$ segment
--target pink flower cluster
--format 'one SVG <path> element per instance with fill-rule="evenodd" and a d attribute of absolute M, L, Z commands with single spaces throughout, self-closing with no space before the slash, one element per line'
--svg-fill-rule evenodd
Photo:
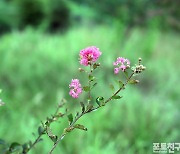
<path fill-rule="evenodd" d="M 86 66 L 90 65 L 95 62 L 97 61 L 97 60 L 100 56 L 102 53 L 98 50 L 100 49 L 94 46 L 90 46 L 92 47 L 88 47 L 82 50 L 81 49 L 79 56 L 80 54 L 80 64 Z"/>
<path fill-rule="evenodd" d="M 115 66 L 114 71 L 115 74 L 118 74 L 121 69 L 123 72 L 128 68 L 130 67 L 130 61 L 129 60 L 122 57 L 118 57 L 117 60 L 112 64 Z"/>
<path fill-rule="evenodd" d="M 81 85 L 78 79 L 72 79 L 71 84 L 70 82 L 69 88 L 71 88 L 69 93 L 73 98 L 77 98 L 80 96 L 78 95 L 82 93 L 82 90 Z"/>

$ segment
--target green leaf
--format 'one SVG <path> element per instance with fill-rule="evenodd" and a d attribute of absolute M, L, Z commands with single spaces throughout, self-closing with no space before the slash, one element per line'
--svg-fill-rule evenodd
<path fill-rule="evenodd" d="M 89 80 L 92 81 L 96 78 L 92 75 L 89 75 Z"/>
<path fill-rule="evenodd" d="M 104 98 L 102 97 L 97 97 L 96 99 L 96 103 L 100 106 L 104 106 L 105 105 L 104 102 Z"/>
<path fill-rule="evenodd" d="M 66 117 L 68 117 L 69 125 L 73 122 L 73 116 L 74 115 L 70 114 Z"/>
<path fill-rule="evenodd" d="M 128 72 L 124 71 L 124 74 L 127 79 L 128 77 Z"/>
<path fill-rule="evenodd" d="M 113 84 L 110 84 L 109 86 L 112 90 L 114 93 L 115 89 L 114 87 Z"/>
<path fill-rule="evenodd" d="M 52 133 L 51 129 L 48 127 L 47 127 L 46 131 L 48 136 L 49 136 L 50 139 L 54 142 L 56 142 L 58 137 Z M 42 141 L 42 139 L 41 139 L 38 141 Z"/>
<path fill-rule="evenodd" d="M 69 127 L 64 129 L 64 133 L 69 132 L 70 132 L 75 128 L 73 127 Z"/>
<path fill-rule="evenodd" d="M 10 145 L 9 150 L 10 152 L 14 152 L 20 149 L 21 148 L 21 144 L 17 143 L 18 142 L 14 142 Z"/>
<path fill-rule="evenodd" d="M 131 84 L 135 84 L 139 83 L 139 80 L 131 79 L 133 80 L 129 80 L 128 83 Z"/>
<path fill-rule="evenodd" d="M 121 99 L 123 97 L 121 96 L 116 95 L 111 98 L 113 99 Z"/>
<path fill-rule="evenodd" d="M 51 137 L 50 135 L 51 140 L 55 143 L 57 141 L 58 137 L 56 135 L 52 135 Z"/>
<path fill-rule="evenodd" d="M 30 144 L 28 147 L 28 144 L 26 143 L 22 145 L 23 153 L 27 153 L 28 149 L 29 150 L 29 146 L 32 147 L 31 146 Z"/>
<path fill-rule="evenodd" d="M 60 112 L 59 113 L 54 116 L 54 117 L 59 118 L 64 116 L 64 114 Z"/>
<path fill-rule="evenodd" d="M 29 141 L 28 143 L 31 148 L 32 145 L 32 141 Z"/>
<path fill-rule="evenodd" d="M 80 102 L 82 112 L 83 114 L 85 110 L 85 106 L 83 102 Z"/>
<path fill-rule="evenodd" d="M 86 127 L 80 124 L 76 124 L 75 126 L 74 124 L 74 128 L 80 129 L 86 131 L 87 131 L 87 128 L 84 128 Z"/>
<path fill-rule="evenodd" d="M 119 80 L 118 82 L 119 84 L 119 88 L 120 88 L 124 85 L 122 81 Z"/>
<path fill-rule="evenodd" d="M 45 129 L 41 126 L 39 126 L 38 129 L 38 134 L 40 135 L 45 134 Z"/>
<path fill-rule="evenodd" d="M 37 142 L 39 142 L 43 141 L 42 137 L 41 139 L 40 137 Z M 54 134 L 54 136 L 55 136 L 55 135 Z"/>
<path fill-rule="evenodd" d="M 77 118 L 79 116 L 79 112 L 77 112 L 76 115 Z"/>
<path fill-rule="evenodd" d="M 94 63 L 93 65 L 93 69 L 95 69 L 101 65 L 98 63 Z"/>
<path fill-rule="evenodd" d="M 83 90 L 86 92 L 90 91 L 90 87 L 89 86 L 85 86 L 84 85 Z"/>
<path fill-rule="evenodd" d="M 92 110 L 93 106 L 92 104 L 88 104 L 86 110 L 86 112 L 90 112 Z"/>
<path fill-rule="evenodd" d="M 95 87 L 97 84 L 98 83 L 95 83 L 93 84 L 91 89 Z"/>

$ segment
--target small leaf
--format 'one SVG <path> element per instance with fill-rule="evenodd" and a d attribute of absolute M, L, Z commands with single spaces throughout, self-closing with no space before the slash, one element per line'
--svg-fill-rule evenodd
<path fill-rule="evenodd" d="M 28 147 L 28 144 L 26 143 L 22 145 L 23 153 L 27 153 L 29 149 L 29 146 L 31 147 L 32 145 L 31 146 L 30 143 Z"/>
<path fill-rule="evenodd" d="M 14 142 L 10 145 L 9 150 L 10 152 L 14 152 L 20 149 L 21 147 L 21 145 L 19 143 L 15 142 Z"/>
<path fill-rule="evenodd" d="M 32 141 L 29 141 L 28 143 L 31 148 L 32 145 Z"/>
<path fill-rule="evenodd" d="M 129 80 L 128 83 L 131 84 L 135 84 L 139 83 L 139 80 L 131 79 L 133 80 Z"/>
<path fill-rule="evenodd" d="M 122 81 L 119 80 L 118 82 L 119 84 L 119 88 L 120 88 L 124 85 Z"/>
<path fill-rule="evenodd" d="M 48 121 L 47 121 L 44 123 L 46 124 L 44 125 L 49 127 L 50 126 L 50 122 Z"/>
<path fill-rule="evenodd" d="M 75 128 L 73 127 L 67 127 L 69 128 L 65 128 L 64 130 L 65 134 L 66 132 L 70 132 Z"/>
<path fill-rule="evenodd" d="M 108 86 L 112 89 L 113 93 L 115 89 L 113 85 L 113 84 L 111 84 Z"/>
<path fill-rule="evenodd" d="M 73 116 L 74 115 L 70 114 L 66 117 L 68 117 L 69 125 L 73 122 Z"/>
<path fill-rule="evenodd" d="M 128 72 L 124 71 L 124 74 L 127 79 L 128 77 Z"/>
<path fill-rule="evenodd" d="M 54 142 L 56 142 L 58 137 L 52 133 L 51 129 L 48 127 L 46 128 L 46 132 L 50 139 Z M 41 141 L 42 141 L 42 139 L 38 140 Z"/>
<path fill-rule="evenodd" d="M 96 103 L 100 106 L 104 106 L 105 105 L 104 102 L 104 98 L 102 97 L 97 97 L 96 99 Z"/>
<path fill-rule="evenodd" d="M 77 112 L 76 115 L 77 118 L 79 116 L 79 112 Z"/>
<path fill-rule="evenodd" d="M 80 102 L 81 108 L 82 108 L 82 112 L 83 114 L 85 110 L 85 106 L 83 102 Z"/>
<path fill-rule="evenodd" d="M 37 142 L 39 142 L 43 141 L 42 137 L 41 139 L 40 137 Z"/>
<path fill-rule="evenodd" d="M 65 116 L 64 115 L 64 114 L 60 112 L 56 115 L 54 116 L 58 118 Z"/>
<path fill-rule="evenodd" d="M 93 106 L 92 104 L 88 104 L 86 110 L 86 112 L 90 112 L 92 110 Z"/>
<path fill-rule="evenodd" d="M 57 141 L 58 137 L 56 135 L 52 135 L 51 137 L 50 135 L 51 140 L 55 143 Z"/>
<path fill-rule="evenodd" d="M 80 124 L 77 124 L 73 127 L 79 129 L 86 131 L 87 131 L 87 128 L 84 128 L 86 127 Z"/>
<path fill-rule="evenodd" d="M 41 126 L 39 126 L 38 129 L 38 134 L 40 135 L 45 134 L 45 129 Z"/>
<path fill-rule="evenodd" d="M 95 83 L 93 84 L 91 89 L 95 87 L 97 84 L 98 83 Z"/>
<path fill-rule="evenodd" d="M 89 75 L 89 80 L 92 81 L 96 78 L 92 75 Z"/>
<path fill-rule="evenodd" d="M 101 65 L 98 63 L 94 63 L 93 65 L 93 69 L 95 69 Z"/>
<path fill-rule="evenodd" d="M 116 95 L 111 98 L 113 99 L 121 99 L 123 97 L 121 96 Z"/>
<path fill-rule="evenodd" d="M 85 86 L 84 85 L 83 90 L 86 92 L 90 91 L 90 87 L 89 86 Z"/>

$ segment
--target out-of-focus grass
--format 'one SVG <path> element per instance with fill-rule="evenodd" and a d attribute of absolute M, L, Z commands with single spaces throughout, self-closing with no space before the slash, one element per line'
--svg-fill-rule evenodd
<path fill-rule="evenodd" d="M 124 99 L 112 102 L 104 108 L 85 116 L 80 122 L 89 128 L 88 132 L 75 131 L 71 133 L 61 142 L 56 150 L 56 153 L 80 154 L 79 153 L 96 154 L 139 153 L 137 154 L 152 153 L 152 142 L 180 142 L 180 125 L 179 121 L 180 115 L 179 95 L 180 87 L 178 86 L 180 70 L 178 70 L 180 54 L 178 51 L 180 49 L 179 38 L 178 34 L 168 33 L 162 33 L 155 29 L 150 29 L 142 30 L 137 28 L 130 31 L 129 36 L 123 44 L 121 43 L 124 39 L 124 28 L 99 26 L 92 28 L 73 28 L 66 33 L 53 35 L 43 34 L 41 32 L 30 29 L 20 32 L 15 32 L 5 35 L 0 38 L 0 86 L 3 91 L 1 98 L 5 101 L 6 105 L 0 108 L 0 121 L 1 125 L 0 130 L 0 138 L 5 138 L 8 142 L 17 141 L 22 143 L 34 138 L 31 132 L 36 132 L 41 121 L 54 112 L 56 104 L 64 96 L 69 102 L 69 106 L 79 102 L 73 100 L 68 94 L 68 85 L 71 79 L 78 77 L 78 67 L 80 67 L 78 60 L 79 50 L 88 46 L 93 45 L 98 46 L 103 53 L 100 59 L 102 67 L 105 71 L 95 72 L 100 82 L 97 91 L 94 92 L 94 97 L 101 95 L 110 96 L 108 85 L 114 78 L 112 63 L 117 56 L 125 56 L 135 63 L 138 57 L 142 57 L 144 65 L 146 65 L 147 69 L 140 78 L 141 83 L 136 86 L 128 86 L 126 90 L 122 93 Z M 31 151 L 32 154 L 41 153 L 46 153 L 53 146 L 48 137 L 44 137 L 44 141 L 38 144 L 35 149 Z M 53 130 L 59 135 L 67 123 L 63 121 L 59 124 L 55 124 Z M 81 79 L 82 83 L 86 83 L 86 79 L 84 75 Z"/>

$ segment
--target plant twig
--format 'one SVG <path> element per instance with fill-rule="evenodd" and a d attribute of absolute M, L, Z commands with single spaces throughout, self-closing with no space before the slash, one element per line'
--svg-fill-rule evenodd
<path fill-rule="evenodd" d="M 44 135 L 46 131 L 44 128 L 43 132 L 40 132 L 42 133 L 38 135 L 38 136 L 32 144 L 26 151 L 26 152 L 23 153 L 26 154 L 38 143 L 43 135 Z M 64 106 L 65 103 L 64 102 L 60 104 L 58 104 L 58 106 L 56 110 L 52 116 L 54 117 L 58 114 L 59 110 L 62 106 Z M 62 101 L 63 101 L 63 100 L 62 99 Z M 43 124 L 43 123 L 42 122 L 42 124 Z"/>
<path fill-rule="evenodd" d="M 91 66 L 92 66 L 90 63 L 90 71 L 88 75 L 88 83 L 89 89 L 90 89 L 91 89 L 91 81 L 90 77 L 91 77 L 93 71 Z M 88 93 L 88 98 L 90 102 L 91 99 L 91 90 L 90 90 L 89 90 Z"/>
<path fill-rule="evenodd" d="M 72 123 L 70 124 L 68 128 L 65 129 L 69 129 L 73 128 L 74 124 L 83 116 L 86 114 L 96 110 L 100 108 L 101 107 L 103 106 L 98 106 L 94 108 L 93 108 L 89 111 L 90 110 L 86 110 L 86 111 L 81 113 L 80 115 L 76 117 Z M 127 79 L 125 83 L 110 97 L 105 101 L 105 105 L 106 104 L 112 100 L 114 96 L 116 96 L 123 88 L 124 90 L 124 88 L 128 83 L 130 79 L 131 79 L 134 74 L 134 71 Z M 63 133 L 57 140 L 54 144 L 52 148 L 49 153 L 50 154 L 52 154 L 54 150 L 58 144 L 65 136 L 68 132 L 64 131 Z"/>
<path fill-rule="evenodd" d="M 26 154 L 39 142 L 42 136 L 43 134 L 44 136 L 43 132 L 41 135 L 40 133 L 34 142 L 33 142 L 29 149 L 28 148 L 26 152 L 23 153 Z"/>

